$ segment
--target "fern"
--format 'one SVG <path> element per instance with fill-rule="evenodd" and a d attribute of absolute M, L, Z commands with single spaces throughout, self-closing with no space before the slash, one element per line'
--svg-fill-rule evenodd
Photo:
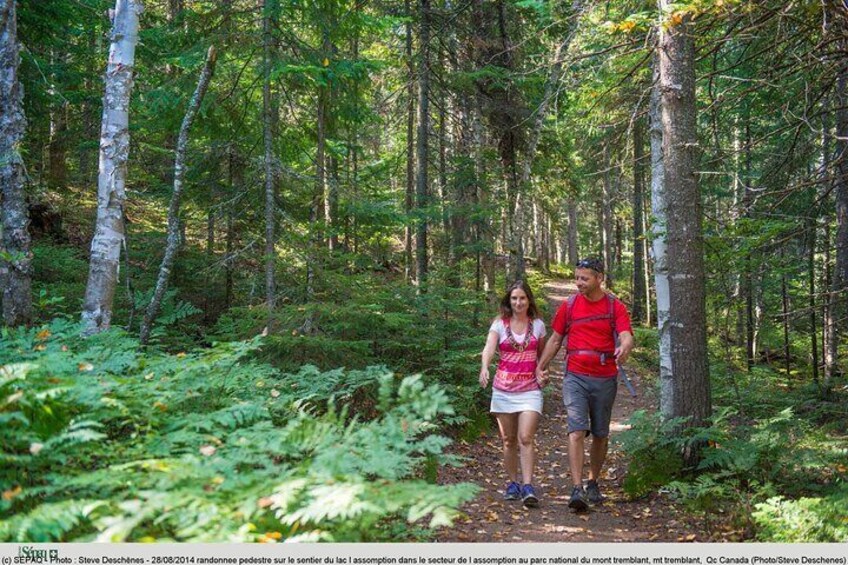
<path fill-rule="evenodd" d="M 311 366 L 287 375 L 250 359 L 262 345 L 261 339 L 216 344 L 211 348 L 174 355 L 140 352 L 134 339 L 120 332 L 109 332 L 83 342 L 69 339 L 78 326 L 58 321 L 47 327 L 5 333 L 9 339 L 0 345 L 0 459 L 3 463 L 0 479 L 7 494 L 0 504 L 0 539 L 7 541 L 253 541 L 272 529 L 290 538 L 332 540 L 381 539 L 383 522 L 404 519 L 441 524 L 455 516 L 456 508 L 472 495 L 473 487 L 422 485 L 418 479 L 423 461 L 441 458 L 449 440 L 437 433 L 443 419 L 455 413 L 443 389 L 416 376 L 399 379 L 384 367 L 322 372 Z M 343 495 L 346 504 L 332 511 L 330 501 Z"/>

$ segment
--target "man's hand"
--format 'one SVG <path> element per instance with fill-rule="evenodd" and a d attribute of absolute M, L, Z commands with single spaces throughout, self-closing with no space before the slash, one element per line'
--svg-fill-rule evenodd
<path fill-rule="evenodd" d="M 617 364 L 621 365 L 621 364 L 625 363 L 634 347 L 633 335 L 628 332 L 622 332 L 619 336 L 619 345 L 615 350 L 615 356 Z"/>
<path fill-rule="evenodd" d="M 534 375 L 537 382 L 541 388 L 545 388 L 550 381 L 550 378 L 546 371 L 544 371 L 538 366 Z"/>
<path fill-rule="evenodd" d="M 479 382 L 481 387 L 486 388 L 488 384 L 489 380 L 489 367 L 482 367 L 479 376 Z"/>

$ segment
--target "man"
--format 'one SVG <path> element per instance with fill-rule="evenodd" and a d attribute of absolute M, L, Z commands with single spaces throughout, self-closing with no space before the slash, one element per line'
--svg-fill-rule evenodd
<path fill-rule="evenodd" d="M 569 463 L 573 486 L 569 507 L 577 511 L 587 510 L 588 502 L 598 503 L 604 500 L 597 482 L 607 453 L 611 413 L 617 390 L 618 364 L 626 360 L 634 346 L 631 324 L 626 307 L 617 299 L 603 290 L 604 272 L 603 261 L 589 257 L 578 262 L 575 271 L 575 280 L 579 293 L 564 303 L 557 312 L 552 323 L 552 335 L 543 351 L 536 370 L 537 379 L 543 379 L 548 365 L 562 345 L 563 339 L 567 335 L 565 377 L 563 381 L 563 398 L 567 413 L 569 440 Z M 591 432 L 593 438 L 590 451 L 589 480 L 584 491 L 582 481 L 584 458 L 584 438 Z"/>

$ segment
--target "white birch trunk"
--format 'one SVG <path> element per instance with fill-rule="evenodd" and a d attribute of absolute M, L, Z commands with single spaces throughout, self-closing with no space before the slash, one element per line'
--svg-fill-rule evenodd
<path fill-rule="evenodd" d="M 28 233 L 29 218 L 25 196 L 25 170 L 20 148 L 25 133 L 26 121 L 23 109 L 23 89 L 18 78 L 19 56 L 16 22 L 16 4 L 14 0 L 4 0 L 0 14 L 0 94 L 0 191 L 2 195 L 2 210 L 0 214 L 0 229 L 2 236 L 0 247 L 0 287 L 2 291 L 3 318 L 6 325 L 13 326 L 29 322 L 32 314 L 30 237 Z"/>
<path fill-rule="evenodd" d="M 650 105 L 651 187 L 652 222 L 651 229 L 653 240 L 652 246 L 657 307 L 657 322 L 659 337 L 659 360 L 661 397 L 672 399 L 673 375 L 671 356 L 671 342 L 669 318 L 670 298 L 668 281 L 666 231 L 666 210 L 665 175 L 663 157 L 663 135 L 661 119 L 659 74 L 658 61 L 654 58 L 654 81 L 651 94 Z M 669 402 L 661 406 L 665 418 L 671 417 L 674 410 L 673 404 Z"/>
<path fill-rule="evenodd" d="M 126 194 L 125 188 L 130 139 L 128 126 L 129 108 L 133 84 L 133 73 L 135 49 L 138 38 L 138 21 L 141 5 L 137 0 L 116 0 L 111 39 L 111 45 L 105 78 L 99 158 L 97 212 L 95 230 L 91 245 L 90 266 L 82 313 L 83 333 L 87 335 L 108 329 L 111 325 L 113 301 L 119 273 L 119 264 L 121 248 L 124 243 L 124 229 L 123 210 Z"/>

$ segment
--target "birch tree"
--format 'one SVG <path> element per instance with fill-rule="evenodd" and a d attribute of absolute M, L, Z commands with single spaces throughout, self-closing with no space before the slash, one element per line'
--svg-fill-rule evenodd
<path fill-rule="evenodd" d="M 90 334 L 109 329 L 111 322 L 114 295 L 118 279 L 121 248 L 125 243 L 124 220 L 124 204 L 126 197 L 127 162 L 129 151 L 129 107 L 133 85 L 133 71 L 136 45 L 138 38 L 138 21 L 141 5 L 135 0 L 116 0 L 112 24 L 111 43 L 105 78 L 99 158 L 97 212 L 94 235 L 91 242 L 90 267 L 82 311 L 83 333 Z"/>
<path fill-rule="evenodd" d="M 674 377 L 671 358 L 671 341 L 669 317 L 670 302 L 667 261 L 666 226 L 666 200 L 665 173 L 663 155 L 663 128 L 661 118 L 661 100 L 658 59 L 654 57 L 653 83 L 650 101 L 650 115 L 651 185 L 652 225 L 654 272 L 657 308 L 657 324 L 659 336 L 659 361 L 661 398 L 672 398 Z M 660 405 L 665 417 L 671 417 L 671 402 Z"/>
<path fill-rule="evenodd" d="M 0 215 L 0 229 L 2 233 L 2 246 L 0 250 L 0 284 L 3 289 L 2 301 L 4 321 L 9 327 L 29 322 L 32 310 L 30 237 L 28 231 L 29 219 L 25 196 L 25 170 L 20 148 L 25 133 L 26 121 L 23 109 L 23 91 L 18 75 L 20 57 L 17 38 L 16 5 L 15 0 L 4 0 L 0 17 L 0 89 L 0 190 L 2 194 L 2 211 Z"/>

